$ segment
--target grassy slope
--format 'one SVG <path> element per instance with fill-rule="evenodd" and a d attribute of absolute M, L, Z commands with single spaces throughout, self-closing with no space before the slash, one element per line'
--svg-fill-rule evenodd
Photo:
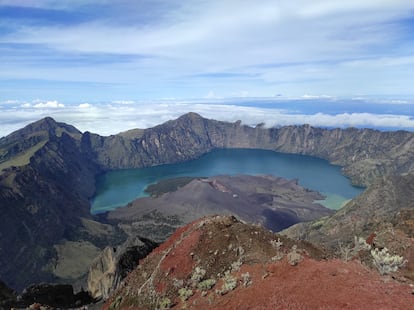
<path fill-rule="evenodd" d="M 45 145 L 47 141 L 42 141 L 30 148 L 21 153 L 16 156 L 12 157 L 12 158 L 1 163 L 0 164 L 0 170 L 2 170 L 13 166 L 20 167 L 18 166 L 23 166 L 29 164 L 30 160 L 30 159 L 34 154 L 37 151 Z"/>

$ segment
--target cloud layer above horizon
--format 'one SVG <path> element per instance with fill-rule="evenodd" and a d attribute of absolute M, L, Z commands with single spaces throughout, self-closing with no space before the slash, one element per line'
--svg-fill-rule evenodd
<path fill-rule="evenodd" d="M 414 103 L 414 1 L 410 0 L 282 0 L 278 1 L 200 0 L 142 0 L 138 1 L 80 0 L 69 1 L 49 0 L 0 0 L 0 108 L 1 136 L 43 116 L 49 115 L 77 126 L 81 129 L 110 134 L 131 128 L 152 126 L 190 111 L 198 112 L 206 117 L 232 121 L 240 119 L 249 125 L 265 122 L 268 126 L 305 123 L 320 126 L 362 126 L 413 129 L 413 112 L 398 108 L 405 102 L 410 109 Z M 337 98 L 347 98 L 351 106 L 334 112 L 326 111 L 338 104 Z M 292 97 L 305 100 L 315 108 L 296 110 Z M 255 98 L 274 98 L 277 107 L 262 106 Z M 358 99 L 368 109 L 359 109 L 354 99 Z M 392 100 L 385 110 L 381 100 Z M 253 104 L 239 104 L 250 97 Z M 373 101 L 380 107 L 373 110 Z"/>
<path fill-rule="evenodd" d="M 414 131 L 414 119 L 411 114 L 414 109 L 414 104 L 404 101 L 387 100 L 383 101 L 371 101 L 358 98 L 343 101 L 332 98 L 296 98 L 275 100 L 274 98 L 251 98 L 243 100 L 237 99 L 198 100 L 186 101 L 167 100 L 150 102 L 140 102 L 121 100 L 98 104 L 83 103 L 79 104 L 66 104 L 56 101 L 47 101 L 35 100 L 31 102 L 24 102 L 14 101 L 0 102 L 0 137 L 4 136 L 46 116 L 50 116 L 61 122 L 73 125 L 83 132 L 88 131 L 102 135 L 109 135 L 136 128 L 149 128 L 180 116 L 191 111 L 198 113 L 204 117 L 224 121 L 234 122 L 240 120 L 244 125 L 255 126 L 263 123 L 267 127 L 308 124 L 313 126 L 333 128 L 342 127 L 374 128 L 384 130 L 396 130 L 401 129 Z M 387 112 L 394 109 L 393 114 Z M 350 108 L 355 111 L 349 113 Z M 325 110 L 325 112 L 316 112 L 320 110 Z M 327 106 L 333 107 L 328 110 Z"/>

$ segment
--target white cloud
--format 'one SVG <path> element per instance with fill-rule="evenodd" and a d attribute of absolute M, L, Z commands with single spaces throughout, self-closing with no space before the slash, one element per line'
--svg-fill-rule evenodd
<path fill-rule="evenodd" d="M 40 102 L 33 105 L 33 107 L 38 108 L 62 108 L 66 106 L 62 103 L 59 103 L 59 102 L 55 100 L 53 101 Z"/>
<path fill-rule="evenodd" d="M 56 104 L 46 106 L 41 109 L 30 106 L 23 109 L 10 106 L 1 108 L 0 112 L 0 137 L 5 135 L 45 116 L 51 116 L 57 120 L 73 125 L 82 131 L 89 131 L 103 135 L 109 135 L 135 128 L 148 128 L 178 117 L 190 111 L 196 112 L 207 118 L 233 122 L 241 120 L 243 124 L 253 126 L 264 122 L 267 127 L 297 124 L 309 124 L 313 126 L 332 127 L 347 127 L 351 126 L 360 127 L 389 128 L 405 128 L 414 131 L 414 118 L 406 115 L 381 114 L 369 113 L 341 113 L 334 115 L 324 113 L 304 114 L 299 112 L 279 109 L 243 106 L 237 105 L 237 98 L 233 101 L 228 100 L 225 104 L 218 100 L 208 101 L 187 101 L 137 102 L 131 105 L 95 104 L 87 108 L 80 109 L 78 105 L 66 105 L 64 109 L 55 109 Z M 286 100 L 286 107 L 289 108 L 289 100 Z"/>
<path fill-rule="evenodd" d="M 326 95 L 316 95 L 306 94 L 301 97 L 303 99 L 326 99 L 333 98 L 332 96 Z"/>
<path fill-rule="evenodd" d="M 399 128 L 414 128 L 414 119 L 408 116 L 404 115 L 379 114 L 367 113 L 345 113 L 333 115 L 318 113 L 313 115 L 297 115 L 287 117 L 290 121 L 294 121 L 296 124 L 300 124 L 300 121 L 304 121 L 309 124 L 314 126 L 333 127 L 356 127 Z"/>
<path fill-rule="evenodd" d="M 82 109 L 90 108 L 91 106 L 91 104 L 87 103 L 81 103 L 83 104 L 79 104 L 78 107 Z"/>
<path fill-rule="evenodd" d="M 133 104 L 136 102 L 132 100 L 115 100 L 113 101 L 112 102 L 112 103 L 124 105 L 128 105 Z"/>

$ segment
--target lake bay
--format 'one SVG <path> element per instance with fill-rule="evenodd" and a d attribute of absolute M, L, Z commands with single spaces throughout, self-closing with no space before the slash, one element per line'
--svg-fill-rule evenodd
<path fill-rule="evenodd" d="M 330 209 L 338 209 L 347 201 L 357 196 L 362 192 L 363 188 L 352 186 L 349 179 L 342 175 L 340 167 L 332 165 L 325 160 L 309 156 L 302 155 L 278 153 L 273 151 L 253 149 L 217 149 L 194 160 L 176 164 L 171 164 L 135 169 L 127 169 L 111 171 L 98 177 L 96 184 L 96 194 L 91 203 L 91 213 L 95 214 L 105 212 L 123 206 L 137 198 L 147 196 L 144 191 L 147 186 L 160 180 L 183 176 L 206 177 L 217 175 L 234 175 L 241 174 L 260 175 L 267 174 L 292 179 L 298 179 L 301 186 L 318 191 L 327 197 L 324 201 L 317 201 Z"/>

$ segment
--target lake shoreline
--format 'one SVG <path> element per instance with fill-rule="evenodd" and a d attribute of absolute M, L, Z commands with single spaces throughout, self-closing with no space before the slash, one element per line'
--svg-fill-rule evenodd
<path fill-rule="evenodd" d="M 332 209 L 338 209 L 344 201 L 354 198 L 362 192 L 364 188 L 353 186 L 348 178 L 341 173 L 341 167 L 333 165 L 325 160 L 307 155 L 287 154 L 269 150 L 251 149 L 216 149 L 196 159 L 176 164 L 169 164 L 145 168 L 116 170 L 98 176 L 96 184 L 96 194 L 91 201 L 91 214 L 97 214 L 112 210 L 123 206 L 140 197 L 146 197 L 145 189 L 150 185 L 160 180 L 171 179 L 178 177 L 210 177 L 216 175 L 234 175 L 238 174 L 257 175 L 263 175 L 267 174 L 290 179 L 298 179 L 300 185 L 319 192 L 328 197 L 338 196 L 327 205 Z"/>

